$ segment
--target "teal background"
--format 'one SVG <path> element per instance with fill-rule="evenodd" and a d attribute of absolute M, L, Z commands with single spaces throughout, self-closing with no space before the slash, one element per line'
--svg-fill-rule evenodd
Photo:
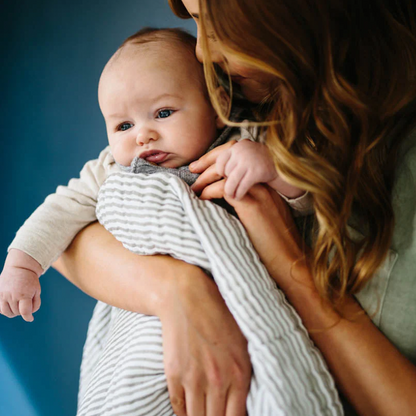
<path fill-rule="evenodd" d="M 0 229 L 0 261 L 4 261 L 7 247 L 19 227 L 37 206 L 60 184 L 66 184 L 71 177 L 77 176 L 84 163 L 97 156 L 106 145 L 105 127 L 97 102 L 97 85 L 102 68 L 123 40 L 143 26 L 170 27 L 182 26 L 194 32 L 194 23 L 177 19 L 170 10 L 166 0 L 83 1 L 79 0 L 3 0 L 0 5 L 0 84 L 1 100 L 0 123 L 1 180 Z M 66 416 L 75 415 L 80 360 L 88 322 L 95 303 L 51 269 L 41 278 L 42 292 L 42 306 L 33 323 L 26 323 L 19 317 L 12 320 L 0 315 L 0 416 Z"/>

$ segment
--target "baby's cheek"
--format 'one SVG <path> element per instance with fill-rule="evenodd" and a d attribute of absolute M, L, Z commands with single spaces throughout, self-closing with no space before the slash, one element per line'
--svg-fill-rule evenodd
<path fill-rule="evenodd" d="M 112 146 L 110 142 L 111 153 L 116 161 L 116 162 L 124 166 L 130 166 L 131 162 L 134 158 L 135 157 L 125 144 L 121 143 L 113 143 Z"/>
<path fill-rule="evenodd" d="M 187 137 L 183 137 L 181 141 L 180 139 L 177 144 L 174 148 L 174 151 L 178 158 L 181 159 L 182 165 L 189 163 L 199 157 L 199 151 L 200 153 L 198 139 L 191 136 Z"/>

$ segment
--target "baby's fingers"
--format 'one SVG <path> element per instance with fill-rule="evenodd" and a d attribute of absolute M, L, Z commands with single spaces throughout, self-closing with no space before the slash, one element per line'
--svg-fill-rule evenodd
<path fill-rule="evenodd" d="M 225 171 L 226 166 L 231 157 L 231 151 L 232 150 L 228 149 L 219 154 L 218 158 L 217 158 L 215 166 L 216 166 L 216 171 L 219 176 L 224 177 L 226 176 Z"/>
<path fill-rule="evenodd" d="M 19 301 L 19 312 L 23 319 L 28 322 L 32 322 L 34 319 L 32 313 L 32 309 L 33 305 L 32 303 L 32 299 L 24 299 Z"/>
<path fill-rule="evenodd" d="M 0 304 L 0 313 L 4 315 L 9 318 L 13 318 L 17 315 L 15 314 L 14 314 L 10 308 L 9 304 L 5 301 L 1 301 Z"/>
<path fill-rule="evenodd" d="M 226 181 L 224 191 L 227 196 L 235 199 L 236 193 L 241 181 L 243 180 L 246 175 L 247 171 L 244 167 L 239 167 L 241 168 L 234 169 Z"/>
<path fill-rule="evenodd" d="M 33 313 L 37 312 L 40 308 L 41 304 L 40 291 L 37 291 L 33 299 Z"/>
<path fill-rule="evenodd" d="M 10 309 L 15 316 L 17 316 L 21 313 L 19 313 L 18 301 L 13 299 L 9 298 L 8 302 Z"/>
<path fill-rule="evenodd" d="M 194 173 L 202 173 L 211 166 L 215 164 L 218 157 L 222 152 L 231 147 L 237 143 L 234 139 L 231 141 L 226 143 L 215 148 L 201 157 L 200 159 L 194 162 L 189 166 L 190 170 Z"/>
<path fill-rule="evenodd" d="M 215 165 L 212 165 L 202 173 L 191 187 L 192 190 L 197 194 L 198 194 L 204 190 L 205 188 L 211 184 L 216 182 L 222 179 L 217 173 L 216 170 Z"/>
<path fill-rule="evenodd" d="M 240 200 L 241 200 L 252 187 L 256 182 L 253 178 L 248 172 L 240 181 L 235 192 L 235 199 Z"/>

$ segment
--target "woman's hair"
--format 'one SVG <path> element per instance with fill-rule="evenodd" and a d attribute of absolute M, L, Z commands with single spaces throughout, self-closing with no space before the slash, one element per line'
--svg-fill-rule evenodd
<path fill-rule="evenodd" d="M 416 31 L 414 9 L 410 0 L 200 0 L 200 25 L 206 77 L 210 93 L 216 84 L 207 37 L 215 37 L 218 49 L 243 65 L 274 75 L 277 84 L 262 104 L 267 107 L 267 144 L 274 157 L 278 171 L 292 184 L 313 194 L 316 224 L 313 236 L 313 255 L 311 263 L 315 284 L 321 295 L 337 308 L 349 294 L 357 293 L 374 274 L 385 258 L 391 243 L 394 224 L 391 194 L 397 146 L 415 124 L 416 72 Z M 359 212 L 359 223 L 365 235 L 360 242 L 354 241 L 347 226 L 353 212 Z M 168 0 L 178 17 L 190 17 L 180 0 Z M 215 109 L 220 110 L 215 95 L 211 94 Z"/>

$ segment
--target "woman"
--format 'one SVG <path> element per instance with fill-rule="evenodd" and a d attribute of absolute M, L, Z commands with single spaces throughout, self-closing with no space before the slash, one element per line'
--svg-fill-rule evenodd
<path fill-rule="evenodd" d="M 194 188 L 204 198 L 225 197 L 238 213 L 265 265 L 301 317 L 313 340 L 322 352 L 342 392 L 359 414 L 374 415 L 413 414 L 416 407 L 416 282 L 415 267 L 416 235 L 412 229 L 415 217 L 416 137 L 410 133 L 415 123 L 416 31 L 410 1 L 369 0 L 363 3 L 346 0 L 255 0 L 169 0 L 173 10 L 181 17 L 193 17 L 198 25 L 199 39 L 196 55 L 205 62 L 208 83 L 214 88 L 213 61 L 226 69 L 250 102 L 261 103 L 268 123 L 267 143 L 276 160 L 277 168 L 287 181 L 311 193 L 314 201 L 315 227 L 310 234 L 311 250 L 305 248 L 285 203 L 265 187 L 257 186 L 241 202 L 224 195 L 224 181 L 216 172 L 215 162 L 219 153 L 227 148 L 216 149 L 202 158 L 194 167 L 194 171 L 203 173 Z M 128 252 L 99 225 L 92 225 L 82 232 L 57 264 L 57 269 L 88 294 L 109 304 L 133 311 L 159 316 L 162 321 L 166 370 L 171 399 L 176 415 L 244 415 L 250 375 L 250 367 L 244 338 L 213 284 L 201 270 L 168 257 L 137 257 Z M 358 296 L 382 330 L 377 328 L 352 295 Z M 365 236 L 353 234 L 349 225 L 357 226 Z M 121 273 L 127 277 L 121 286 L 118 277 Z"/>

